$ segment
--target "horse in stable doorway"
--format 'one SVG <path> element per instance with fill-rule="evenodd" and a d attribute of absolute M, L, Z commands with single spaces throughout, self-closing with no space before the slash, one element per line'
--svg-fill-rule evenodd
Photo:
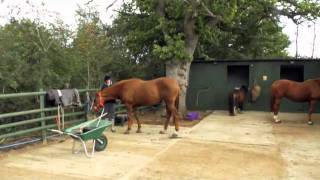
<path fill-rule="evenodd" d="M 229 114 L 234 116 L 238 113 L 242 113 L 240 112 L 244 110 L 243 109 L 244 102 L 246 98 L 248 90 L 245 86 L 240 86 L 242 87 L 235 87 L 229 95 Z"/>
<path fill-rule="evenodd" d="M 229 113 L 231 116 L 235 116 L 238 113 L 242 113 L 242 112 L 244 109 L 244 105 L 246 101 L 255 102 L 258 98 L 259 97 L 261 92 L 261 88 L 258 84 L 254 83 L 255 84 L 251 87 L 253 88 L 248 89 L 247 86 L 243 85 L 242 86 L 233 88 L 233 90 L 229 93 L 228 100 L 228 107 Z"/>

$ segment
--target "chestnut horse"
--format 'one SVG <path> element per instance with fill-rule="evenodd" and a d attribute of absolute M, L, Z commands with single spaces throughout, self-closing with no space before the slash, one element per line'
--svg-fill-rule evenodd
<path fill-rule="evenodd" d="M 316 78 L 318 79 L 310 79 L 303 82 L 297 82 L 289 80 L 278 80 L 274 82 L 273 83 L 271 89 L 271 110 L 273 113 L 274 122 L 279 123 L 282 121 L 278 118 L 278 114 L 280 105 L 281 98 L 284 97 L 290 100 L 297 102 L 309 102 L 308 123 L 310 125 L 314 124 L 313 123 L 311 119 L 311 114 L 314 112 L 316 103 L 320 98 L 320 78 Z"/>
<path fill-rule="evenodd" d="M 146 81 L 139 79 L 133 79 L 123 80 L 116 83 L 110 87 L 108 87 L 96 93 L 95 104 L 95 110 L 102 108 L 105 100 L 116 99 L 120 99 L 127 109 L 128 117 L 128 127 L 125 133 L 129 134 L 131 127 L 133 123 L 132 118 L 133 113 L 137 121 L 138 126 L 137 133 L 141 133 L 141 124 L 137 116 L 136 112 L 136 108 L 140 106 L 147 106 L 154 105 L 159 103 L 163 100 L 166 105 L 167 118 L 164 125 L 164 131 L 160 131 L 160 133 L 165 133 L 167 129 L 169 122 L 170 118 L 173 117 L 175 125 L 175 132 L 173 135 L 173 137 L 178 135 L 179 127 L 179 117 L 178 113 L 179 95 L 180 89 L 177 81 L 171 78 L 163 77 L 152 80 Z"/>

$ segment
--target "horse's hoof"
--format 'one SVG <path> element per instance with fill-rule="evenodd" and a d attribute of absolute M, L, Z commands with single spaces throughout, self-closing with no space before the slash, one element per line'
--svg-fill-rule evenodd
<path fill-rule="evenodd" d="M 171 138 L 178 138 L 179 136 L 179 135 L 178 131 L 175 131 L 175 133 L 174 131 L 170 137 Z"/>
<path fill-rule="evenodd" d="M 139 129 L 135 132 L 137 133 L 141 133 L 143 132 Z"/>
<path fill-rule="evenodd" d="M 170 138 L 178 138 L 178 134 L 179 133 L 176 132 L 172 133 L 172 134 Z"/>
<path fill-rule="evenodd" d="M 130 134 L 130 130 L 129 132 L 128 130 L 123 133 L 125 134 Z"/>
<path fill-rule="evenodd" d="M 313 121 L 308 121 L 308 125 L 313 125 Z"/>
<path fill-rule="evenodd" d="M 282 122 L 281 120 L 275 120 L 274 122 L 278 124 Z"/>
<path fill-rule="evenodd" d="M 163 130 L 162 130 L 158 133 L 161 134 L 166 134 L 167 132 Z"/>

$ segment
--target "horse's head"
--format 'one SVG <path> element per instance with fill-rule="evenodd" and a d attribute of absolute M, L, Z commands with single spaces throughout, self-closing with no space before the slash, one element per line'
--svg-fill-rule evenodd
<path fill-rule="evenodd" d="M 105 100 L 102 96 L 102 94 L 100 90 L 99 92 L 97 92 L 95 96 L 94 105 L 93 107 L 96 112 L 98 112 L 100 109 L 101 108 L 105 107 L 104 106 L 104 102 Z"/>
<path fill-rule="evenodd" d="M 254 84 L 250 90 L 251 102 L 256 102 L 256 101 L 260 95 L 261 93 L 261 87 L 259 85 L 255 84 Z"/>
<path fill-rule="evenodd" d="M 240 88 L 240 90 L 244 92 L 246 95 L 248 92 L 248 87 L 244 85 L 243 84 Z"/>

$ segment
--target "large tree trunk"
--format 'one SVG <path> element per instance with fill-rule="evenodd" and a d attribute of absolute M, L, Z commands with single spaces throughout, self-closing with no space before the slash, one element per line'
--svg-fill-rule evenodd
<path fill-rule="evenodd" d="M 191 4 L 192 10 L 186 12 L 184 19 L 184 26 L 183 30 L 185 39 L 185 52 L 188 58 L 184 60 L 177 60 L 179 61 L 173 60 L 166 63 L 166 76 L 171 77 L 177 80 L 181 88 L 179 100 L 179 110 L 182 114 L 186 114 L 187 110 L 186 103 L 186 99 L 187 91 L 189 80 L 189 73 L 191 62 L 193 59 L 193 55 L 198 42 L 198 36 L 195 31 L 195 17 L 197 16 L 197 12 L 196 7 L 199 4 L 194 0 Z M 157 8 L 156 11 L 159 16 L 165 18 L 165 6 L 166 0 L 158 0 Z"/>
<path fill-rule="evenodd" d="M 186 114 L 187 110 L 186 103 L 186 97 L 188 84 L 188 80 L 190 65 L 192 63 L 188 62 L 170 62 L 166 63 L 166 75 L 167 77 L 171 77 L 177 80 L 181 89 L 180 93 L 179 102 L 179 110 L 182 114 Z"/>
<path fill-rule="evenodd" d="M 184 116 L 187 112 L 186 101 L 187 90 L 189 82 L 189 73 L 191 62 L 193 59 L 193 55 L 197 45 L 198 41 L 198 36 L 195 31 L 195 21 L 196 11 L 193 11 L 186 13 L 184 21 L 185 46 L 185 52 L 189 58 L 184 61 L 167 62 L 166 65 L 166 76 L 171 77 L 177 79 L 181 89 L 179 100 L 179 110 Z"/>

